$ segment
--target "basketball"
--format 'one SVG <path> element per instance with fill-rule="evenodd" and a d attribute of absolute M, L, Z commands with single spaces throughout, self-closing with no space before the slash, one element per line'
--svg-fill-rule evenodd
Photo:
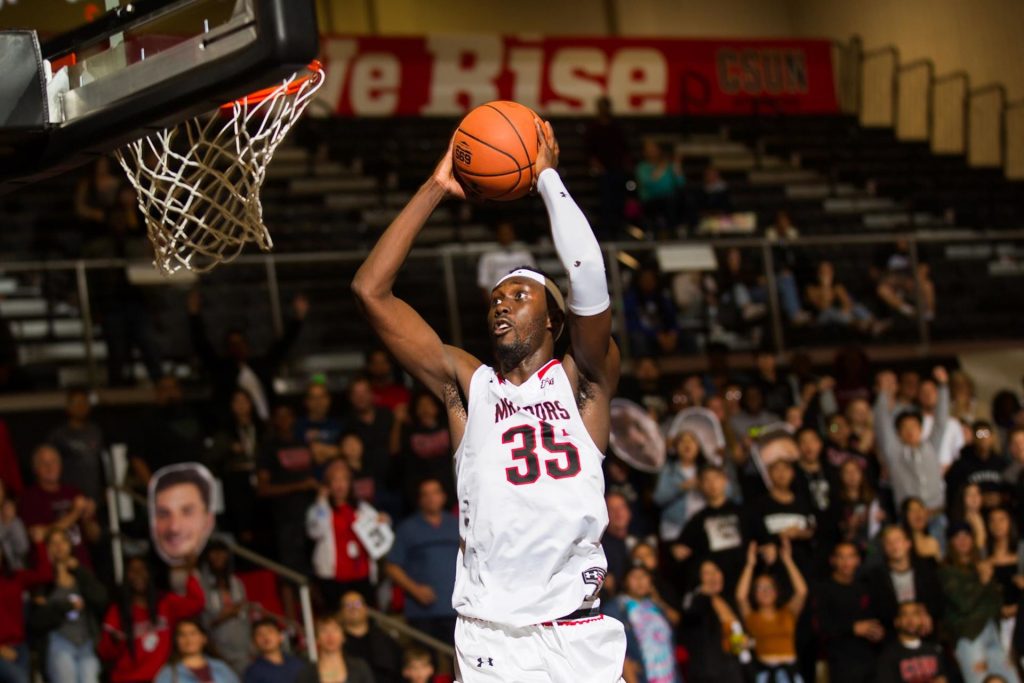
<path fill-rule="evenodd" d="M 535 122 L 539 117 L 529 108 L 512 101 L 494 101 L 474 108 L 461 122 L 454 137 L 453 160 L 458 176 L 469 194 L 479 198 L 501 201 L 511 201 L 522 197 L 530 191 L 534 182 L 534 164 L 538 143 Z"/>

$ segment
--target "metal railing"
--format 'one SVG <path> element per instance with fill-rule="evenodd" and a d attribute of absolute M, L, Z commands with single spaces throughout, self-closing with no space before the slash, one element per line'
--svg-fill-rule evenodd
<path fill-rule="evenodd" d="M 860 90 L 853 110 L 844 106 L 843 111 L 857 114 L 862 125 L 892 128 L 898 139 L 929 141 L 932 151 L 942 154 L 963 154 L 971 166 L 1001 168 L 1008 179 L 1024 179 L 1024 100 L 1009 101 L 1005 87 L 1001 82 L 972 86 L 970 75 L 962 70 L 937 75 L 933 60 L 925 58 L 903 63 L 897 46 L 889 44 L 863 51 L 859 38 L 855 36 L 836 53 L 840 59 L 851 63 L 837 65 L 837 73 L 858 73 Z M 919 91 L 915 96 L 912 90 L 916 78 Z"/>
<path fill-rule="evenodd" d="M 764 328 L 771 333 L 770 343 L 780 353 L 786 350 L 788 329 L 780 303 L 772 250 L 779 244 L 759 236 L 660 242 L 610 242 L 603 245 L 615 316 L 615 327 L 625 359 L 632 357 L 622 302 L 628 285 L 628 263 L 656 259 L 658 248 L 705 245 L 719 251 L 736 246 L 758 262 L 769 312 Z M 351 275 L 366 256 L 365 250 L 348 252 L 280 253 L 239 257 L 229 272 L 241 268 L 251 277 L 242 287 L 260 290 L 254 295 L 261 301 L 260 314 L 268 317 L 275 331 L 280 331 L 284 319 L 282 287 L 300 287 L 280 280 L 279 270 L 301 275 L 314 266 L 330 265 L 329 272 L 336 278 L 327 294 L 333 303 L 350 307 L 345 315 L 347 325 L 360 325 L 348 287 Z M 475 324 L 477 313 L 482 317 L 484 309 L 475 281 L 476 259 L 494 246 L 478 243 L 412 250 L 409 261 L 430 261 L 441 275 L 433 301 L 436 308 L 432 323 L 445 340 L 461 347 L 469 336 L 481 336 Z M 912 232 L 805 236 L 786 243 L 785 248 L 817 250 L 816 258 L 822 258 L 821 252 L 835 253 L 834 259 L 843 259 L 848 249 L 862 249 L 866 262 L 872 257 L 867 248 L 907 241 L 912 268 L 916 268 L 921 248 L 942 244 L 971 244 L 1024 239 L 1024 231 L 960 231 L 948 229 L 930 233 Z M 95 335 L 88 304 L 90 297 L 88 272 L 112 268 L 126 268 L 127 261 L 109 260 L 88 260 L 8 263 L 2 268 L 6 274 L 65 271 L 76 276 L 71 282 L 81 306 L 82 345 L 93 384 L 97 384 L 99 362 L 92 342 Z M 332 337 L 310 352 L 364 352 L 362 346 Z M 925 318 L 923 306 L 917 306 L 916 340 L 923 350 L 931 343 L 930 322 Z M 551 246 L 533 249 L 539 262 L 554 259 Z M 944 267 L 940 259 L 928 258 L 934 272 Z"/>
<path fill-rule="evenodd" d="M 312 606 L 310 598 L 309 581 L 307 577 L 225 537 L 219 537 L 233 554 L 267 570 L 299 587 L 300 602 L 303 622 L 299 624 L 286 616 L 274 614 L 274 618 L 303 630 L 307 647 L 307 655 L 314 663 L 317 658 Z M 121 532 L 120 500 L 124 495 L 145 509 L 147 505 L 146 497 L 133 490 L 122 486 L 108 486 L 106 496 L 115 580 L 120 583 L 123 577 L 123 542 L 128 538 Z M 368 615 L 382 628 L 416 642 L 450 659 L 454 659 L 455 652 L 452 646 L 374 608 L 368 608 Z M 255 603 L 249 603 L 255 607 L 263 608 Z"/>

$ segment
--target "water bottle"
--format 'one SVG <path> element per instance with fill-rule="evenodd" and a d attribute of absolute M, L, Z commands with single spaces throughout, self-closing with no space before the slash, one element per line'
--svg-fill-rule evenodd
<path fill-rule="evenodd" d="M 739 621 L 733 621 L 731 627 L 730 644 L 730 648 L 733 654 L 737 656 L 740 663 L 745 665 L 750 663 L 752 659 L 749 649 L 753 641 L 746 636 Z"/>

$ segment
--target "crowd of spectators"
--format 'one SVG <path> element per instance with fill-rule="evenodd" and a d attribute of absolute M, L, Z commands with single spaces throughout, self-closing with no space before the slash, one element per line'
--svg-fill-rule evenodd
<path fill-rule="evenodd" d="M 446 413 L 433 397 L 402 382 L 385 351 L 370 351 L 363 371 L 338 394 L 321 381 L 310 382 L 299 402 L 274 394 L 271 379 L 288 337 L 263 356 L 254 356 L 240 332 L 228 332 L 222 347 L 205 340 L 200 307 L 192 302 L 192 329 L 213 389 L 208 403 L 187 402 L 176 379 L 164 376 L 154 387 L 155 404 L 133 429 L 114 436 L 100 428 L 86 391 L 69 391 L 65 414 L 28 457 L 31 474 L 0 466 L 0 601 L 8 618 L 0 632 L 0 681 L 26 681 L 30 665 L 51 681 L 288 681 L 431 681 L 441 663 L 425 652 L 408 650 L 370 618 L 370 608 L 392 613 L 435 639 L 451 643 L 455 615 L 450 604 L 459 541 Z M 834 681 L 986 680 L 991 673 L 1017 681 L 1024 627 L 1017 628 L 1024 573 L 1018 494 L 1024 485 L 1024 412 L 1012 391 L 999 394 L 988 422 L 963 372 L 869 371 L 862 353 L 847 350 L 827 372 L 815 371 L 799 353 L 784 367 L 771 352 L 756 352 L 748 369 L 733 370 L 722 356 L 711 355 L 706 373 L 668 378 L 654 355 L 639 358 L 619 389 L 664 427 L 669 449 L 662 471 L 645 475 L 610 453 L 605 463 L 609 526 L 602 542 L 609 562 L 601 604 L 625 624 L 629 640 L 626 681 L 727 680 L 814 681 L 820 668 Z M 125 522 L 123 580 L 113 581 L 106 490 L 112 472 L 108 447 L 127 433 L 127 488 L 142 493 L 154 471 L 187 455 L 213 471 L 225 493 L 216 534 L 203 555 L 185 568 L 167 569 L 147 547 L 146 514 Z M 265 604 L 244 560 L 232 554 L 236 542 L 310 578 L 317 615 L 317 663 L 303 660 L 299 599 L 287 581 L 271 585 L 278 608 Z M 680 410 L 706 407 L 722 429 L 723 445 L 711 449 L 699 433 L 670 428 Z M 356 522 L 366 514 L 395 531 L 387 556 L 376 560 L 355 530 Z M 299 300 L 293 325 L 300 328 L 307 308 Z"/>

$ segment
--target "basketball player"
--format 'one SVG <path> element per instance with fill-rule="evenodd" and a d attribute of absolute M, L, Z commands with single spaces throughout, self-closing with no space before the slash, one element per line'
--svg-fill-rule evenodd
<path fill-rule="evenodd" d="M 550 218 L 553 242 L 571 283 L 567 303 L 552 280 L 535 270 L 522 268 L 505 275 L 492 287 L 487 322 L 497 366 L 489 367 L 463 350 L 445 345 L 419 314 L 391 290 L 416 237 L 437 205 L 446 198 L 466 198 L 453 174 L 451 145 L 434 172 L 381 237 L 355 277 L 352 287 L 371 325 L 401 364 L 446 404 L 455 454 L 461 541 L 452 603 L 458 615 L 455 632 L 457 679 L 463 683 L 491 682 L 612 683 L 620 682 L 626 648 L 622 624 L 599 614 L 597 596 L 606 573 L 606 560 L 599 541 L 608 522 L 601 465 L 609 434 L 609 404 L 619 379 L 619 352 L 610 335 L 610 305 L 601 250 L 585 218 L 557 174 L 558 147 L 550 124 L 537 122 L 539 146 L 533 176 Z M 562 360 L 554 359 L 554 343 L 565 327 L 572 345 Z"/>

